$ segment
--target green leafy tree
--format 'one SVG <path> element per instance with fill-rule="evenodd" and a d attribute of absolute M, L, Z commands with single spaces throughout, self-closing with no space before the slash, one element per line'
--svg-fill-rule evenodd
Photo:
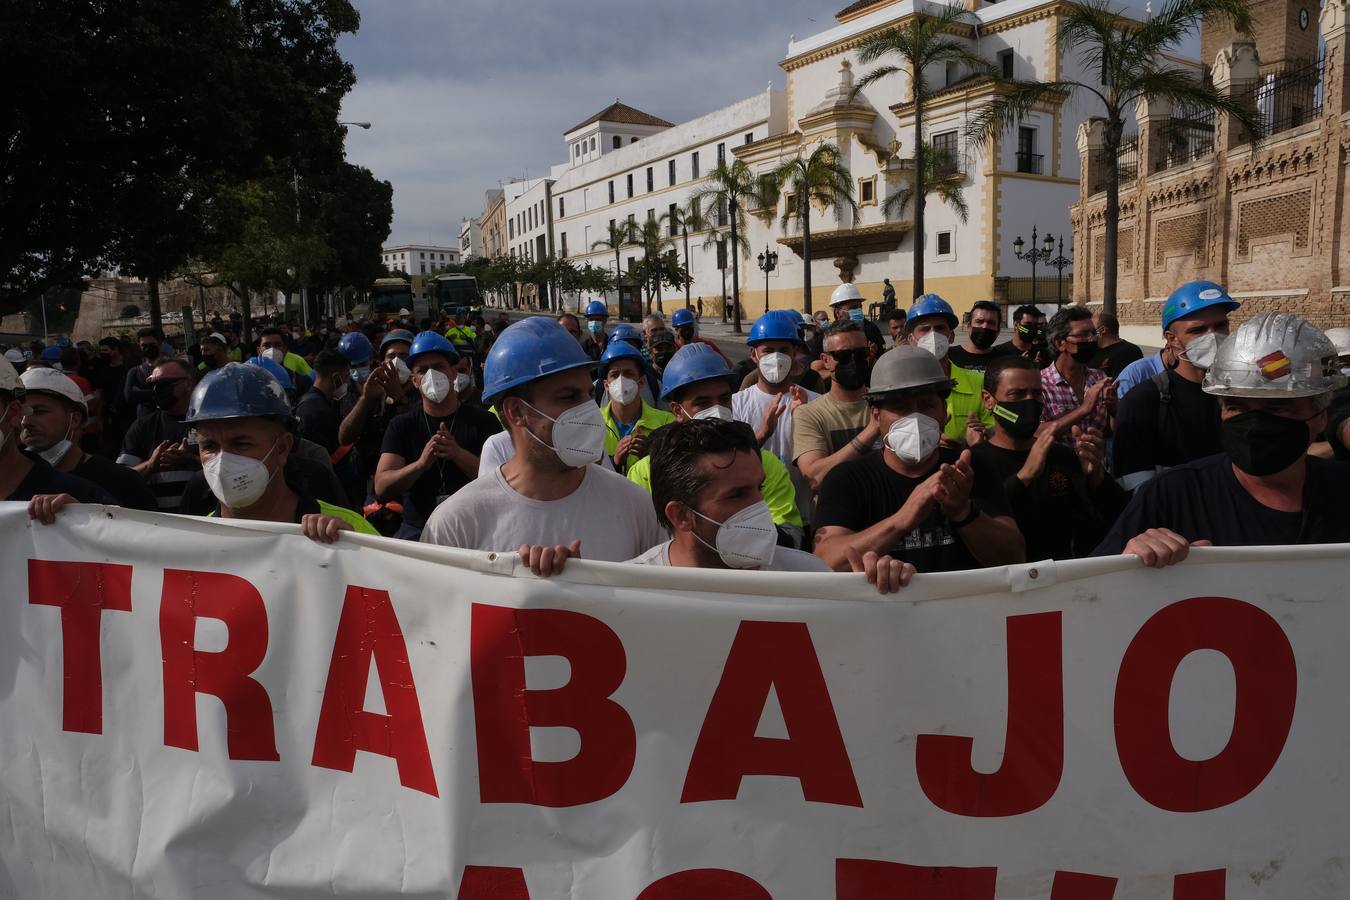
<path fill-rule="evenodd" d="M 927 190 L 924 181 L 928 169 L 925 159 L 927 149 L 924 128 L 927 98 L 933 91 L 924 73 L 931 67 L 953 63 L 974 73 L 993 74 L 991 64 L 976 53 L 959 34 L 971 19 L 970 13 L 962 6 L 945 6 L 932 13 L 918 13 L 905 24 L 887 29 L 867 39 L 858 49 L 859 60 L 866 65 L 889 59 L 896 61 L 873 69 L 858 81 L 855 92 L 896 74 L 906 75 L 911 90 L 914 124 L 914 181 L 912 197 L 914 208 L 913 296 L 918 297 L 924 292 L 924 251 L 923 242 Z"/>
<path fill-rule="evenodd" d="M 805 312 L 809 315 L 812 311 L 812 300 L 810 230 L 812 206 L 817 206 L 823 209 L 849 208 L 856 216 L 858 208 L 852 196 L 852 178 L 849 169 L 842 161 L 838 147 L 831 143 L 821 143 L 807 157 L 798 156 L 782 164 L 772 176 L 774 183 L 782 190 L 788 191 L 795 198 L 795 206 L 785 209 L 780 223 L 785 231 L 797 227 L 802 235 L 803 284 Z"/>
<path fill-rule="evenodd" d="M 749 255 L 748 242 L 742 240 L 745 230 L 744 208 L 747 203 L 752 208 L 769 208 L 776 204 L 778 188 L 771 177 L 766 178 L 753 172 L 744 160 L 738 159 L 729 164 L 722 162 L 708 176 L 709 184 L 692 195 L 691 202 L 698 202 L 702 208 L 715 210 L 726 209 L 729 221 L 730 243 L 733 248 L 743 248 L 745 257 Z M 733 252 L 729 260 L 732 270 L 732 286 L 734 331 L 738 334 L 742 332 L 739 296 L 739 268 Z"/>
<path fill-rule="evenodd" d="M 948 150 L 929 148 L 924 155 L 926 173 L 921 181 L 929 197 L 936 197 L 953 209 L 962 224 L 968 221 L 969 209 L 964 196 L 965 173 L 960 170 L 959 163 Z M 916 184 L 902 185 L 885 199 L 882 210 L 888 215 L 895 213 L 903 214 L 915 196 Z"/>
<path fill-rule="evenodd" d="M 641 248 L 643 253 L 641 272 L 642 276 L 641 281 L 646 291 L 647 313 L 652 311 L 653 296 L 659 309 L 662 301 L 662 285 L 679 286 L 679 282 L 671 283 L 666 253 L 671 247 L 672 243 L 661 220 L 652 217 L 635 226 L 635 244 Z"/>
<path fill-rule="evenodd" d="M 683 268 L 687 276 L 690 269 L 689 244 L 689 233 L 704 231 L 713 227 L 713 223 L 705 216 L 699 203 L 693 200 L 684 207 L 676 207 L 674 211 L 663 214 L 659 221 L 674 234 L 679 235 L 683 251 Z M 691 306 L 690 294 L 691 278 L 686 277 L 684 281 L 685 299 L 686 309 Z"/>
<path fill-rule="evenodd" d="M 1006 92 L 981 108 L 971 120 L 967 132 L 971 142 L 989 143 L 1042 103 L 1061 101 L 1070 94 L 1085 95 L 1099 105 L 1104 121 L 1103 148 L 1106 196 L 1103 265 L 1103 312 L 1116 313 L 1119 198 L 1118 157 L 1127 118 L 1139 103 L 1154 100 L 1168 100 L 1176 107 L 1194 110 L 1212 109 L 1229 116 L 1254 136 L 1263 130 L 1260 117 L 1248 98 L 1222 94 L 1211 84 L 1168 62 L 1178 46 L 1205 25 L 1229 24 L 1241 33 L 1250 34 L 1253 22 L 1247 0 L 1168 0 L 1143 24 L 1119 18 L 1107 0 L 1086 0 L 1068 3 L 1058 26 L 1059 49 L 1077 53 L 1086 71 L 1098 75 L 1085 81 L 1011 82 Z"/>
<path fill-rule="evenodd" d="M 614 271 L 616 287 L 622 280 L 624 272 L 621 261 L 621 249 L 636 243 L 636 234 L 626 221 L 620 221 L 607 226 L 606 234 L 591 244 L 591 251 L 603 250 L 613 252 L 615 261 Z"/>

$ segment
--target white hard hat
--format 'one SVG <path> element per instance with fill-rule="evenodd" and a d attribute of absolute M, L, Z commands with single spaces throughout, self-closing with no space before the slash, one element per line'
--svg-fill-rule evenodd
<path fill-rule="evenodd" d="M 1326 337 L 1331 341 L 1336 350 L 1338 356 L 1345 356 L 1350 355 L 1350 327 L 1339 327 L 1330 329 L 1325 332 Z"/>
<path fill-rule="evenodd" d="M 22 351 L 16 348 L 11 348 L 5 351 L 4 356 L 5 359 L 12 363 L 19 363 L 24 362 L 25 357 Z"/>
<path fill-rule="evenodd" d="M 1238 330 L 1220 344 L 1215 360 L 1204 379 L 1203 390 L 1212 395 L 1256 398 L 1275 397 L 1295 398 L 1317 396 L 1346 386 L 1347 379 L 1339 370 L 1336 347 L 1320 330 L 1293 313 L 1258 313 L 1240 326 Z"/>
<path fill-rule="evenodd" d="M 411 311 L 407 308 L 401 308 L 397 314 L 403 316 L 411 315 Z"/>
<path fill-rule="evenodd" d="M 832 293 L 829 303 L 833 306 L 846 302 L 855 301 L 860 301 L 864 299 L 861 293 L 856 285 L 850 282 L 840 284 Z"/>
<path fill-rule="evenodd" d="M 82 391 L 71 378 L 52 368 L 37 367 L 26 370 L 20 378 L 20 382 L 28 393 L 47 393 L 59 396 L 75 404 L 83 411 L 87 413 L 87 406 Z"/>
<path fill-rule="evenodd" d="M 19 375 L 11 362 L 7 359 L 0 359 L 0 390 L 14 392 L 22 387 Z"/>
<path fill-rule="evenodd" d="M 223 346 L 227 346 L 228 343 L 222 334 L 213 331 L 205 340 L 211 340 L 219 343 Z"/>

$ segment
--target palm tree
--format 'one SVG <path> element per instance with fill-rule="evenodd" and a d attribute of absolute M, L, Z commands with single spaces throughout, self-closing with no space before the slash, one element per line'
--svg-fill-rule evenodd
<path fill-rule="evenodd" d="M 936 197 L 953 209 L 961 223 L 967 223 L 969 209 L 964 197 L 965 174 L 961 171 L 951 153 L 941 149 L 931 149 L 924 155 L 925 171 L 922 183 L 927 194 Z M 903 214 L 914 197 L 916 186 L 911 184 L 901 186 L 886 198 L 883 205 L 883 211 L 888 216 L 894 213 Z"/>
<path fill-rule="evenodd" d="M 1246 98 L 1225 95 L 1186 70 L 1167 65 L 1167 54 L 1200 28 L 1202 21 L 1209 27 L 1228 23 L 1240 33 L 1251 34 L 1252 17 L 1246 0 L 1169 0 L 1148 21 L 1139 24 L 1117 17 L 1108 0 L 1084 0 L 1068 3 L 1058 25 L 1059 48 L 1078 51 L 1086 70 L 1101 75 L 1088 81 L 1012 82 L 1007 93 L 984 106 L 970 122 L 966 132 L 971 142 L 988 143 L 1030 113 L 1037 103 L 1056 102 L 1076 91 L 1096 96 L 1104 110 L 1105 208 L 1103 312 L 1116 314 L 1119 198 L 1119 170 L 1116 162 L 1126 120 L 1138 103 L 1154 100 L 1170 101 L 1173 106 L 1191 110 L 1210 109 L 1229 116 L 1254 136 L 1262 132 L 1261 118 Z"/>
<path fill-rule="evenodd" d="M 841 160 L 839 148 L 831 143 L 822 143 L 806 158 L 799 156 L 782 164 L 773 175 L 773 182 L 795 195 L 795 208 L 785 208 L 781 223 L 786 232 L 794 223 L 800 227 L 802 235 L 803 283 L 805 311 L 809 316 L 812 311 L 812 298 L 810 240 L 810 214 L 813 203 L 825 209 L 847 206 L 856 216 L 858 207 L 852 196 L 852 178 L 849 169 Z"/>
<path fill-rule="evenodd" d="M 668 238 L 660 220 L 650 217 L 636 227 L 635 239 L 632 243 L 643 248 L 644 278 L 647 285 L 647 313 L 651 312 L 652 287 L 659 308 L 662 302 L 661 285 L 665 278 L 664 259 L 673 242 Z"/>
<path fill-rule="evenodd" d="M 590 250 L 605 250 L 612 251 L 615 256 L 615 278 L 616 289 L 623 276 L 620 255 L 621 249 L 634 243 L 634 235 L 630 225 L 626 220 L 609 224 L 605 236 L 594 242 L 591 246 Z"/>
<path fill-rule="evenodd" d="M 700 249 L 706 250 L 710 249 L 724 254 L 723 263 L 720 267 L 722 284 L 722 321 L 725 322 L 727 315 L 726 262 L 733 258 L 733 254 L 726 251 L 725 242 L 731 239 L 731 232 L 729 227 L 720 227 L 710 223 Z M 739 234 L 737 238 L 741 254 L 747 258 L 750 254 L 749 242 L 744 234 Z"/>
<path fill-rule="evenodd" d="M 772 175 L 756 175 L 743 160 L 738 159 L 730 164 L 720 163 L 708 176 L 708 185 L 695 193 L 691 199 L 706 208 L 728 209 L 731 240 L 733 248 L 744 247 L 744 256 L 749 256 L 748 242 L 743 242 L 741 236 L 744 231 L 744 218 L 743 201 L 747 201 L 755 208 L 767 208 L 776 205 L 778 190 Z M 734 333 L 742 333 L 739 298 L 739 266 L 733 263 L 732 271 L 733 295 Z"/>
<path fill-rule="evenodd" d="M 697 232 L 713 228 L 713 223 L 704 216 L 700 204 L 696 201 L 692 201 L 684 208 L 676 207 L 673 213 L 665 213 L 659 218 L 662 224 L 669 227 L 671 234 L 679 234 L 682 238 L 685 274 L 690 273 L 689 244 L 688 237 L 690 230 Z M 690 292 L 690 278 L 685 278 L 685 308 L 691 307 Z"/>
<path fill-rule="evenodd" d="M 860 61 L 867 65 L 894 56 L 898 64 L 881 66 L 869 72 L 858 81 L 854 93 L 892 74 L 902 73 L 908 76 L 913 99 L 915 161 L 913 190 L 915 247 L 913 255 L 913 296 L 917 298 L 924 292 L 924 219 L 927 191 L 924 184 L 927 167 L 924 161 L 926 149 L 923 133 L 925 102 L 930 92 L 924 73 L 928 67 L 952 62 L 975 73 L 993 73 L 992 65 L 972 50 L 963 39 L 955 35 L 970 18 L 970 13 L 961 6 L 945 6 L 937 12 L 916 14 L 907 24 L 888 29 L 866 40 L 857 51 Z"/>

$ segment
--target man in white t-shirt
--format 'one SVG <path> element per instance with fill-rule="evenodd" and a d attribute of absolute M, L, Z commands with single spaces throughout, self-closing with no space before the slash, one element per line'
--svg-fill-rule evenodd
<path fill-rule="evenodd" d="M 761 316 L 751 328 L 747 339 L 751 359 L 757 364 L 757 380 L 751 385 L 732 396 L 732 411 L 735 418 L 750 425 L 761 448 L 777 456 L 787 466 L 796 494 L 797 505 L 804 523 L 809 523 L 811 503 L 811 487 L 793 461 L 793 411 L 821 395 L 793 383 L 791 373 L 795 355 L 801 344 L 798 334 L 799 318 L 794 311 L 774 310 Z"/>
<path fill-rule="evenodd" d="M 484 443 L 480 458 L 480 463 L 478 473 L 479 478 L 487 476 L 511 459 L 516 454 L 511 431 L 503 431 L 489 437 Z M 596 464 L 610 471 L 615 471 L 612 460 L 605 453 Z"/>
<path fill-rule="evenodd" d="M 777 545 L 777 529 L 759 488 L 764 476 L 758 444 L 751 429 L 745 423 L 707 419 L 678 422 L 659 430 L 652 439 L 652 503 L 663 526 L 667 527 L 672 539 L 655 546 L 630 561 L 635 564 L 720 569 L 742 569 L 785 572 L 830 572 L 819 556 Z M 909 583 L 915 571 L 914 566 L 870 553 L 852 555 L 851 565 L 882 593 L 890 593 Z"/>
<path fill-rule="evenodd" d="M 592 397 L 591 362 L 574 338 L 553 320 L 534 316 L 504 330 L 492 347 L 484 367 L 483 403 L 495 404 L 512 438 L 515 453 L 502 465 L 465 486 L 437 507 L 422 530 L 422 542 L 492 552 L 517 551 L 536 576 L 558 573 L 569 556 L 605 561 L 627 561 L 663 538 L 646 492 L 623 477 L 593 465 L 603 454 L 605 425 Z"/>

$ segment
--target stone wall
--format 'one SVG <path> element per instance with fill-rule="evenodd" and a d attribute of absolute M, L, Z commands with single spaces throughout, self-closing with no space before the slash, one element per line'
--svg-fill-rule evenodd
<path fill-rule="evenodd" d="M 1202 144 L 1196 158 L 1178 165 L 1166 156 L 1176 148 L 1175 129 L 1168 139 L 1173 110 L 1161 104 L 1142 104 L 1138 114 L 1138 179 L 1121 183 L 1117 269 L 1117 311 L 1123 324 L 1156 326 L 1163 300 L 1176 286 L 1199 277 L 1217 281 L 1244 302 L 1239 319 L 1266 310 L 1295 311 L 1323 327 L 1350 324 L 1350 231 L 1347 155 L 1350 150 L 1350 109 L 1346 101 L 1346 0 L 1327 0 L 1320 20 L 1326 40 L 1320 116 L 1291 124 L 1259 141 L 1247 142 L 1222 115 L 1213 120 L 1212 144 Z M 1105 238 L 1105 193 L 1100 190 L 1102 166 L 1115 163 L 1100 158 L 1100 121 L 1082 126 L 1079 144 L 1083 167 L 1079 202 L 1071 212 L 1078 256 L 1074 277 L 1074 300 L 1097 304 L 1102 298 Z M 1219 53 L 1214 66 L 1216 85 L 1233 92 L 1252 89 L 1262 65 L 1251 43 L 1235 43 Z"/>

